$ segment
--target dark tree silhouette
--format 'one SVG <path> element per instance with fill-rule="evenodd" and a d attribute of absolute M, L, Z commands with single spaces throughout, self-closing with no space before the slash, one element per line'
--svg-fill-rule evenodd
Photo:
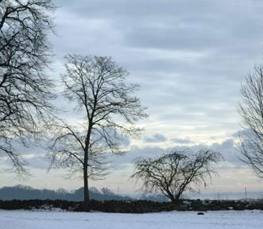
<path fill-rule="evenodd" d="M 239 112 L 243 120 L 243 131 L 241 137 L 241 143 L 239 146 L 240 151 L 243 156 L 241 160 L 253 168 L 257 175 L 261 178 L 263 178 L 263 115 L 263 67 L 261 64 L 260 66 L 256 66 L 253 73 L 248 75 L 245 82 L 242 86 L 241 91 L 243 98 L 243 100 L 239 107 Z"/>
<path fill-rule="evenodd" d="M 128 73 L 109 57 L 69 55 L 67 58 L 66 68 L 67 72 L 62 78 L 65 89 L 64 94 L 67 99 L 75 103 L 77 111 L 82 115 L 81 125 L 72 127 L 68 125 L 58 126 L 58 132 L 52 147 L 53 155 L 53 164 L 73 168 L 77 165 L 77 169 L 82 172 L 84 183 L 84 208 L 88 209 L 89 198 L 88 181 L 90 177 L 99 175 L 104 171 L 99 160 L 101 153 L 109 152 L 116 153 L 120 153 L 125 151 L 121 142 L 122 136 L 137 136 L 142 130 L 134 125 L 139 120 L 146 117 L 145 108 L 141 106 L 139 99 L 132 94 L 138 89 L 138 85 L 124 83 Z"/>
<path fill-rule="evenodd" d="M 47 34 L 52 28 L 50 13 L 54 8 L 50 0 L 30 0 L 26 1 L 18 0 L 1 0 L 0 3 L 0 154 L 5 153 L 13 163 L 15 170 L 19 173 L 24 173 L 24 168 L 23 163 L 17 152 L 13 149 L 13 141 L 20 140 L 25 145 L 27 145 L 27 139 L 41 132 L 41 124 L 48 119 L 51 108 L 49 101 L 52 97 L 50 90 L 52 83 L 44 73 L 44 68 L 48 65 L 50 47 L 47 41 Z"/>
<path fill-rule="evenodd" d="M 183 193 L 187 190 L 193 191 L 201 185 L 206 185 L 206 178 L 209 177 L 211 178 L 211 174 L 215 173 L 212 164 L 218 162 L 221 157 L 219 153 L 212 152 L 208 150 L 200 150 L 197 154 L 187 155 L 182 152 L 175 152 L 167 154 L 156 159 L 146 159 L 140 158 L 136 159 L 134 167 L 135 167 L 135 173 L 131 177 L 142 181 L 142 185 L 141 189 L 146 192 L 153 193 L 151 192 L 161 193 L 171 200 L 173 203 L 178 204 L 179 199 Z"/>

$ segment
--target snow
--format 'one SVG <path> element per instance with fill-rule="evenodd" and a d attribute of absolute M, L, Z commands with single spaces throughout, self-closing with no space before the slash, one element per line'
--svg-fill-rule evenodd
<path fill-rule="evenodd" d="M 134 229 L 166 229 L 170 228 L 183 229 L 247 229 L 262 228 L 263 220 L 263 212 L 259 211 L 217 211 L 205 212 L 205 215 L 197 215 L 197 212 L 168 212 L 145 214 L 128 214 L 106 213 L 100 213 L 96 212 L 90 213 L 81 213 L 57 211 L 10 211 L 0 210 L 0 229 L 85 229 L 89 228 L 92 229 Z"/>

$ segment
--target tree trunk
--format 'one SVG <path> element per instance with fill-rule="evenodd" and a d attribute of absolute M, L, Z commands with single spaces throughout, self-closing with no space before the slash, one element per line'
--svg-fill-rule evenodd
<path fill-rule="evenodd" d="M 178 194 L 180 195 L 175 195 L 177 196 L 173 197 L 172 202 L 177 210 L 178 207 L 180 207 L 180 196 L 182 195 Z"/>
<path fill-rule="evenodd" d="M 90 198 L 89 193 L 88 178 L 88 172 L 87 163 L 84 163 L 83 173 L 84 185 L 84 194 L 83 209 L 85 211 L 90 211 L 89 206 Z"/>
<path fill-rule="evenodd" d="M 179 203 L 179 198 L 175 198 L 171 201 L 175 204 L 178 205 Z"/>
<path fill-rule="evenodd" d="M 84 156 L 83 175 L 84 187 L 84 192 L 83 209 L 84 211 L 88 211 L 90 210 L 89 207 L 90 198 L 89 193 L 89 189 L 88 172 L 88 154 L 87 149 Z"/>
<path fill-rule="evenodd" d="M 164 190 L 166 191 L 166 196 L 170 199 L 173 204 L 177 205 L 179 197 L 180 196 L 174 196 L 172 193 L 172 191 L 171 193 L 169 189 Z"/>
<path fill-rule="evenodd" d="M 170 193 L 169 194 L 168 193 L 169 197 L 175 208 L 176 210 L 178 208 L 180 204 L 179 201 L 180 195 L 177 195 L 175 196 Z"/>
<path fill-rule="evenodd" d="M 89 207 L 90 198 L 89 194 L 88 177 L 88 169 L 89 151 L 89 147 L 91 132 L 91 125 L 90 125 L 88 130 L 87 135 L 85 142 L 84 160 L 83 169 L 84 188 L 84 193 L 83 210 L 86 211 L 90 211 L 90 205 Z M 91 121 L 90 122 L 91 124 Z"/>

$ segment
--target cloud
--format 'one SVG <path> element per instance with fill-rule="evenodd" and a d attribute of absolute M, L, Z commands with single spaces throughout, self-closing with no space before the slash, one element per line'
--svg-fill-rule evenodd
<path fill-rule="evenodd" d="M 158 143 L 167 141 L 167 139 L 164 135 L 160 134 L 155 134 L 151 136 L 147 136 L 143 138 L 144 141 L 148 143 Z"/>
<path fill-rule="evenodd" d="M 234 139 L 230 138 L 232 139 L 227 139 L 224 141 L 220 143 L 215 143 L 210 146 L 210 150 L 211 149 L 222 154 L 226 162 L 230 163 L 236 166 L 240 166 L 244 164 L 239 160 L 239 153 L 237 149 L 235 144 Z"/>
<path fill-rule="evenodd" d="M 172 142 L 180 144 L 193 144 L 194 142 L 194 141 L 188 138 L 175 138 L 171 139 Z"/>
<path fill-rule="evenodd" d="M 249 136 L 251 134 L 249 130 L 242 129 L 244 130 L 240 130 L 232 134 L 232 136 L 234 139 L 238 139 L 238 141 L 241 137 L 242 138 Z"/>
<path fill-rule="evenodd" d="M 40 169 L 48 171 L 48 170 L 50 166 L 51 161 L 50 158 L 46 157 L 43 153 L 43 155 L 34 154 L 31 154 L 30 157 L 26 157 L 25 160 L 26 161 L 29 168 L 32 169 Z"/>
<path fill-rule="evenodd" d="M 240 165 L 240 161 L 238 160 L 237 153 L 233 139 L 226 139 L 226 140 L 220 143 L 215 143 L 210 145 L 202 144 L 197 144 L 190 146 L 183 145 L 183 144 L 178 146 L 164 147 L 156 146 L 154 143 L 150 145 L 144 146 L 137 146 L 135 145 L 131 147 L 131 148 L 125 155 L 121 156 L 117 155 L 118 156 L 110 156 L 113 165 L 118 164 L 123 164 L 127 165 L 134 162 L 133 161 L 136 157 L 153 158 L 158 157 L 166 153 L 169 153 L 175 150 L 178 151 L 183 152 L 194 153 L 202 149 L 208 149 L 221 153 L 225 159 L 228 163 L 233 164 Z M 185 140 L 183 139 L 178 139 L 181 140 Z"/>

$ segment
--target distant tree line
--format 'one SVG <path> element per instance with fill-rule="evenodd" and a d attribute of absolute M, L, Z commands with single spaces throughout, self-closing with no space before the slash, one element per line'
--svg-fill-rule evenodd
<path fill-rule="evenodd" d="M 74 191 L 75 192 L 70 192 L 64 189 L 59 189 L 55 191 L 54 190 L 44 189 L 35 189 L 27 186 L 23 186 L 19 185 L 18 186 L 10 187 L 4 187 L 0 189 L 0 200 L 35 200 L 33 199 L 45 200 L 49 199 L 50 200 L 54 200 L 58 199 L 70 201 L 82 201 L 83 199 L 83 188 L 80 188 Z M 95 188 L 90 188 L 90 195 L 91 199 L 96 200 L 102 201 L 107 200 L 131 200 L 131 197 L 125 196 L 121 196 L 116 194 L 111 190 L 107 188 L 103 188 L 99 190 Z"/>

